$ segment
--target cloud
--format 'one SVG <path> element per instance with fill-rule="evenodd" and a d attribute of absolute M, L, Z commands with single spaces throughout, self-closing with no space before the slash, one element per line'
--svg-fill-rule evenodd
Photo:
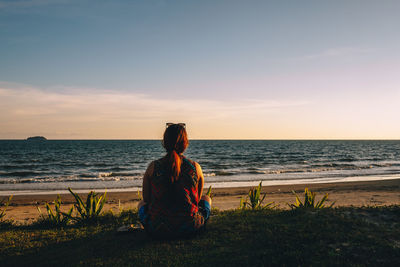
<path fill-rule="evenodd" d="M 335 48 L 330 48 L 322 51 L 318 53 L 306 55 L 295 58 L 295 60 L 310 60 L 323 58 L 327 58 L 345 56 L 370 53 L 373 50 L 369 48 L 364 48 L 358 47 L 360 48 L 354 47 L 339 47 Z"/>
<path fill-rule="evenodd" d="M 23 9 L 35 7 L 39 6 L 43 6 L 56 4 L 65 3 L 69 1 L 63 0 L 14 0 L 12 1 L 0 1 L 0 9 Z"/>
<path fill-rule="evenodd" d="M 392 94 L 355 95 L 347 94 L 337 98 L 332 96 L 320 102 L 309 102 L 301 100 L 292 101 L 280 99 L 247 98 L 218 100 L 214 99 L 173 99 L 127 91 L 101 90 L 94 88 L 67 87 L 39 88 L 33 86 L 0 82 L 0 138 L 24 138 L 35 135 L 43 135 L 52 139 L 159 139 L 162 135 L 166 122 L 187 122 L 190 137 L 197 139 L 215 139 L 222 138 L 235 139 L 252 138 L 256 139 L 271 138 L 277 139 L 348 138 L 392 138 L 399 136 L 400 130 L 398 124 L 394 123 L 399 112 L 398 101 L 398 90 Z"/>
<path fill-rule="evenodd" d="M 95 130 L 99 133 L 108 133 L 113 132 L 113 136 L 126 129 L 138 128 L 142 125 L 159 125 L 168 120 L 190 122 L 201 125 L 214 124 L 222 126 L 235 121 L 253 120 L 278 111 L 284 108 L 307 104 L 301 101 L 287 101 L 252 99 L 233 100 L 228 102 L 208 99 L 165 99 L 137 93 L 85 88 L 57 87 L 57 90 L 36 88 L 31 86 L 15 84 L 0 83 L 0 138 L 2 132 L 18 132 L 18 129 L 26 135 L 30 130 L 36 133 L 38 128 L 44 132 L 52 133 L 57 132 L 62 136 L 62 129 L 75 135 L 84 134 Z"/>

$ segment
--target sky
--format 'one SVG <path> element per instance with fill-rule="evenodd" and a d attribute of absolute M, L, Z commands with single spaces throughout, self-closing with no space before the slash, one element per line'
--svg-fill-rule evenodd
<path fill-rule="evenodd" d="M 400 1 L 339 0 L 335 1 L 191 1 L 55 0 L 0 0 L 0 139 L 19 139 L 39 135 L 52 139 L 161 139 L 166 122 L 185 122 L 191 139 L 400 139 L 400 15 Z"/>

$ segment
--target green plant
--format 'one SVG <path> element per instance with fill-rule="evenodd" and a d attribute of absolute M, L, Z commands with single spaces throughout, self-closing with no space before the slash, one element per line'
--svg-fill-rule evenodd
<path fill-rule="evenodd" d="M 70 192 L 75 198 L 76 202 L 74 206 L 77 211 L 79 216 L 75 217 L 69 216 L 71 219 L 82 222 L 86 222 L 96 220 L 100 215 L 104 206 L 106 199 L 106 192 L 101 195 L 92 191 L 87 195 L 86 203 L 82 201 L 81 197 L 77 194 L 72 191 L 71 188 L 67 188 Z"/>
<path fill-rule="evenodd" d="M 123 210 L 123 208 L 121 204 L 121 200 L 119 198 L 118 203 L 118 210 L 120 214 Z"/>
<path fill-rule="evenodd" d="M 119 198 L 118 203 L 118 207 L 114 209 L 118 210 L 117 211 L 115 214 L 112 207 L 109 211 L 110 212 L 112 216 L 119 216 L 124 210 L 122 204 L 121 206 L 121 201 Z"/>
<path fill-rule="evenodd" d="M 240 207 L 241 209 L 245 209 L 248 207 L 254 210 L 255 209 L 264 209 L 273 208 L 276 206 L 273 206 L 274 202 L 271 202 L 264 205 L 262 204 L 266 196 L 266 192 L 261 198 L 262 185 L 262 181 L 257 187 L 250 189 L 248 195 L 245 200 L 242 196 L 240 203 Z"/>
<path fill-rule="evenodd" d="M 324 204 L 325 202 L 328 198 L 328 193 L 324 195 L 322 199 L 320 201 L 316 202 L 316 193 L 308 190 L 308 188 L 305 188 L 305 193 L 304 202 L 301 202 L 301 201 L 298 195 L 293 191 L 292 190 L 293 193 L 296 197 L 296 202 L 293 204 L 288 204 L 291 209 L 318 209 L 327 208 Z M 332 207 L 335 203 L 334 201 L 331 205 L 327 206 L 328 208 Z"/>
<path fill-rule="evenodd" d="M 52 225 L 57 226 L 63 226 L 67 225 L 70 221 L 71 217 L 74 207 L 71 207 L 67 213 L 62 212 L 61 209 L 61 205 L 62 203 L 60 195 L 57 195 L 57 199 L 54 202 L 54 212 L 50 205 L 46 201 L 45 205 L 47 212 L 47 218 L 43 215 L 42 214 L 40 207 L 37 207 L 41 217 L 46 221 Z"/>
<path fill-rule="evenodd" d="M 0 222 L 2 222 L 4 217 L 5 217 L 6 213 L 6 209 L 7 209 L 12 199 L 13 195 L 10 195 L 7 200 L 3 199 L 0 202 L 0 206 L 6 206 L 1 210 L 0 211 Z"/>
<path fill-rule="evenodd" d="M 212 187 L 210 184 L 210 188 L 209 186 L 207 193 L 205 194 L 211 198 L 212 196 Z"/>

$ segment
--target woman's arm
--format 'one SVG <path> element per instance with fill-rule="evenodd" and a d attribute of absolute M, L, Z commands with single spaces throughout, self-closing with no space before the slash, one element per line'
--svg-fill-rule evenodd
<path fill-rule="evenodd" d="M 150 180 L 153 174 L 154 170 L 154 162 L 151 162 L 148 167 L 144 175 L 143 180 L 142 192 L 143 196 L 143 201 L 147 203 L 149 203 L 151 199 L 151 187 Z"/>
<path fill-rule="evenodd" d="M 202 170 L 200 165 L 196 162 L 195 161 L 195 165 L 198 178 L 198 194 L 199 200 L 201 197 L 203 192 L 204 182 L 204 178 Z"/>

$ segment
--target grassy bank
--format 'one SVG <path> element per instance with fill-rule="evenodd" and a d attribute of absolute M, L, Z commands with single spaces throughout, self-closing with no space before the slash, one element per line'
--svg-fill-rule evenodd
<path fill-rule="evenodd" d="M 207 226 L 206 232 L 191 239 L 186 239 L 167 241 L 152 240 L 143 233 L 130 233 L 118 234 L 115 229 L 122 224 L 129 223 L 137 217 L 134 211 L 128 211 L 118 216 L 104 215 L 98 224 L 89 226 L 70 226 L 58 229 L 38 224 L 19 226 L 14 225 L 10 226 L 4 225 L 0 232 L 0 261 L 2 266 L 14 265 L 124 265 L 145 266 L 202 264 L 211 266 L 216 265 L 320 265 L 400 265 L 400 206 L 374 208 L 343 208 L 327 209 L 316 211 L 288 210 L 240 210 L 219 212 L 215 211 Z"/>

